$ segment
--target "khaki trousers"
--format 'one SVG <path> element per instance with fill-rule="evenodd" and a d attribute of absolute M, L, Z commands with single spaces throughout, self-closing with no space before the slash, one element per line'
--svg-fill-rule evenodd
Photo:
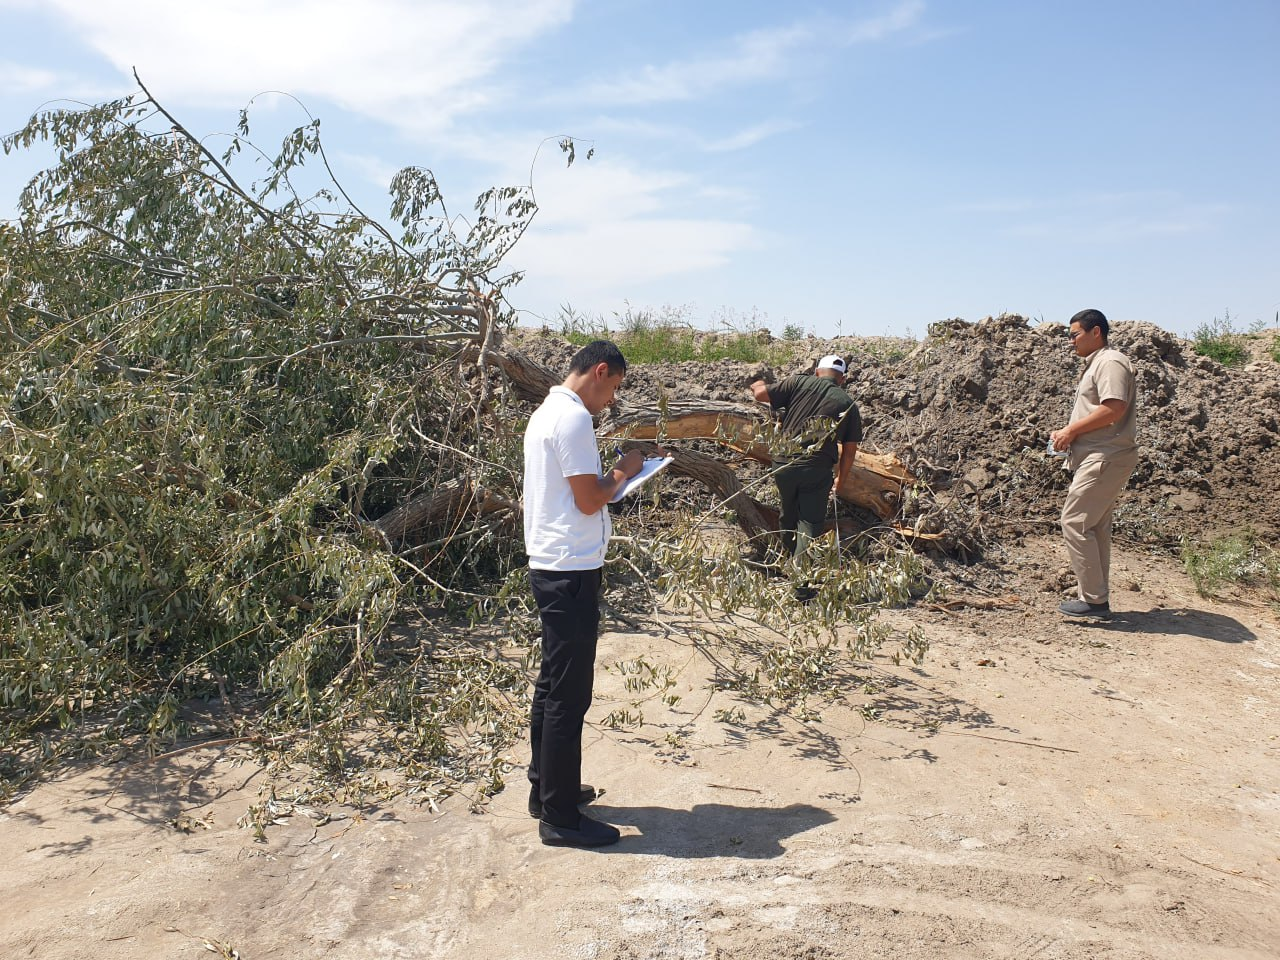
<path fill-rule="evenodd" d="M 1061 515 L 1061 525 L 1071 566 L 1078 582 L 1078 594 L 1081 600 L 1094 604 L 1109 602 L 1109 569 L 1112 519 L 1115 502 L 1136 466 L 1137 453 L 1109 460 L 1088 460 L 1075 471 Z"/>

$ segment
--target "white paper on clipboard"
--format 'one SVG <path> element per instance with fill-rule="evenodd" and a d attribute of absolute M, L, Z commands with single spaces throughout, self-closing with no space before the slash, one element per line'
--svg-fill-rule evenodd
<path fill-rule="evenodd" d="M 674 460 L 671 456 L 663 458 L 646 458 L 639 472 L 624 484 L 609 502 L 616 503 L 637 490 L 650 478 L 665 468 Z"/>

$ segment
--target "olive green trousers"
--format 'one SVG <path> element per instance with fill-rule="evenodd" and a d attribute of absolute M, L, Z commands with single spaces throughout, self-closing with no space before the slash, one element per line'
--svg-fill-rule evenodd
<path fill-rule="evenodd" d="M 834 480 L 833 466 L 828 463 L 802 462 L 781 467 L 773 476 L 779 492 L 781 506 L 779 523 L 784 549 L 798 559 L 806 553 L 809 542 L 822 534 L 826 521 L 827 504 Z"/>

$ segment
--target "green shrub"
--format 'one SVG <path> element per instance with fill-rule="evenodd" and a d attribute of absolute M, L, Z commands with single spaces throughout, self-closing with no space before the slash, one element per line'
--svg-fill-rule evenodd
<path fill-rule="evenodd" d="M 727 324 L 723 331 L 709 331 L 696 328 L 688 321 L 682 308 L 665 308 L 657 315 L 653 311 L 628 309 L 611 323 L 601 318 L 589 318 L 566 306 L 561 308 L 560 335 L 570 343 L 581 346 L 595 339 L 609 339 L 617 344 L 630 363 L 641 364 L 690 361 L 708 362 L 725 359 L 747 363 L 781 363 L 793 357 L 798 345 L 792 341 L 776 343 L 767 329 L 739 329 Z"/>
<path fill-rule="evenodd" d="M 309 732 L 313 763 L 340 756 L 340 737 L 368 737 L 366 718 L 447 741 L 462 720 L 441 696 L 434 714 L 408 694 L 395 705 L 380 693 L 388 639 L 401 604 L 416 599 L 459 610 L 472 606 L 476 586 L 518 564 L 518 543 L 495 527 L 454 527 L 429 553 L 408 553 L 376 524 L 394 505 L 462 479 L 512 498 L 518 443 L 479 418 L 465 384 L 424 371 L 458 367 L 456 355 L 480 341 L 482 322 L 508 325 L 510 318 L 477 303 L 476 288 L 502 302 L 501 252 L 534 212 L 526 191 L 505 187 L 482 196 L 476 227 L 464 241 L 448 230 L 433 177 L 410 167 L 392 180 L 393 213 L 405 231 L 401 240 L 351 207 L 320 212 L 289 189 L 289 174 L 321 153 L 314 122 L 287 137 L 265 180 L 242 187 L 233 156 L 249 145 L 247 113 L 221 162 L 193 135 L 166 119 L 156 134 L 157 103 L 142 95 L 84 110 L 43 112 L 0 143 L 6 153 L 47 144 L 60 152 L 59 164 L 34 176 L 19 198 L 19 216 L 0 228 L 0 803 L 53 757 L 103 749 L 140 736 L 153 751 L 191 732 L 182 704 L 215 694 L 262 712 L 242 729 L 265 737 L 272 724 Z M 411 684 L 446 684 L 435 665 L 428 658 Z"/>
<path fill-rule="evenodd" d="M 1280 551 L 1258 540 L 1254 533 L 1248 531 L 1220 537 L 1203 543 L 1183 541 L 1181 557 L 1186 570 L 1202 596 L 1214 597 L 1227 585 L 1258 586 L 1273 592 L 1280 591 Z"/>
<path fill-rule="evenodd" d="M 1196 353 L 1210 358 L 1226 366 L 1242 365 L 1248 357 L 1248 352 L 1244 344 L 1244 337 L 1235 329 L 1233 321 L 1228 311 L 1224 311 L 1224 317 L 1220 319 L 1215 317 L 1212 322 L 1200 325 L 1193 334 L 1193 346 Z"/>

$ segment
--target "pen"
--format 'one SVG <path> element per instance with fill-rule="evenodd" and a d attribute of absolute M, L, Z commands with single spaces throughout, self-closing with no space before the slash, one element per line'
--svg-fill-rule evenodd
<path fill-rule="evenodd" d="M 620 459 L 625 455 L 621 448 L 616 445 L 613 449 L 614 455 Z M 662 457 L 649 457 L 647 456 L 644 458 L 646 461 L 654 459 L 662 459 Z"/>

